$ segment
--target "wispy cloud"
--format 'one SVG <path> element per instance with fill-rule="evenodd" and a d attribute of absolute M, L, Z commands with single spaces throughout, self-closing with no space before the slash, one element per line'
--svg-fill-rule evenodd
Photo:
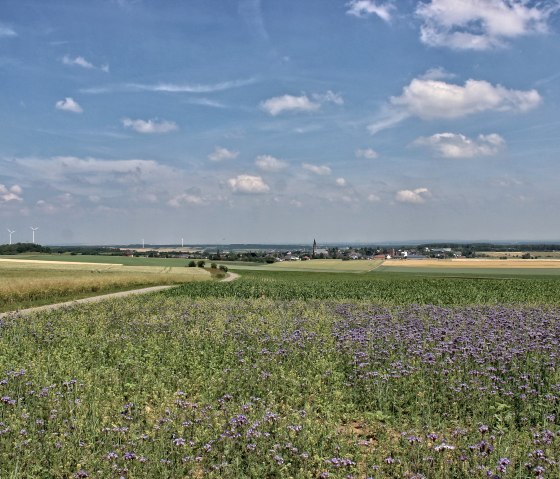
<path fill-rule="evenodd" d="M 58 101 L 55 105 L 55 108 L 60 110 L 65 111 L 76 113 L 82 113 L 83 111 L 82 107 L 71 97 L 67 97 L 63 100 Z"/>
<path fill-rule="evenodd" d="M 262 171 L 271 173 L 275 173 L 283 170 L 288 167 L 288 163 L 273 156 L 269 155 L 259 155 L 255 161 L 256 166 Z"/>
<path fill-rule="evenodd" d="M 373 0 L 352 0 L 347 3 L 348 9 L 346 13 L 358 17 L 366 17 L 371 15 L 375 15 L 386 22 L 390 22 L 392 15 L 392 11 L 395 10 L 395 6 L 390 2 L 380 2 Z"/>
<path fill-rule="evenodd" d="M 109 65 L 105 64 L 98 67 L 84 58 L 83 56 L 77 56 L 73 58 L 67 55 L 62 58 L 62 63 L 66 65 L 73 66 L 77 66 L 86 69 L 98 69 L 103 71 L 107 73 L 109 72 Z"/>
<path fill-rule="evenodd" d="M 323 176 L 330 175 L 332 171 L 331 172 L 331 168 L 325 165 L 316 165 L 307 163 L 303 163 L 302 166 L 303 169 L 311 172 L 317 175 Z"/>
<path fill-rule="evenodd" d="M 379 156 L 377 152 L 371 148 L 365 148 L 363 149 L 358 149 L 355 151 L 355 155 L 357 158 L 374 159 L 378 158 L 378 156 Z"/>
<path fill-rule="evenodd" d="M 235 159 L 239 156 L 239 152 L 237 151 L 230 150 L 226 148 L 217 146 L 212 153 L 208 154 L 208 159 L 213 162 L 220 162 L 226 160 L 231 160 Z"/>
<path fill-rule="evenodd" d="M 0 37 L 13 37 L 17 36 L 17 35 L 16 31 L 12 28 L 4 25 L 0 25 Z"/>
<path fill-rule="evenodd" d="M 122 121 L 123 127 L 130 128 L 139 133 L 146 134 L 168 133 L 174 131 L 178 130 L 178 125 L 174 122 L 169 121 L 154 119 L 147 120 L 124 118 Z"/>
<path fill-rule="evenodd" d="M 162 82 L 158 83 L 127 83 L 85 88 L 79 91 L 83 93 L 94 94 L 98 94 L 118 92 L 140 92 L 144 91 L 149 92 L 174 93 L 191 93 L 196 94 L 218 92 L 251 85 L 259 81 L 255 78 L 243 79 L 210 84 L 180 83 L 166 83 Z"/>

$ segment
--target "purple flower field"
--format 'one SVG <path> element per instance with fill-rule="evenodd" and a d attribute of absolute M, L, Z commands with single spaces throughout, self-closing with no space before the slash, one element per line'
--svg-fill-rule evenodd
<path fill-rule="evenodd" d="M 553 307 L 474 306 L 449 308 L 429 306 L 382 307 L 362 302 L 344 302 L 161 298 L 116 301 L 23 318 L 3 319 L 0 328 L 0 477 L 121 478 L 155 477 L 286 478 L 560 478 L 560 375 L 559 371 L 560 309 Z"/>

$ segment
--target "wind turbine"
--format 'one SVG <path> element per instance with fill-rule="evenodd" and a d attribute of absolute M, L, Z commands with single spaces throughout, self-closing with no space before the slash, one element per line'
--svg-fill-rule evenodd
<path fill-rule="evenodd" d="M 15 230 L 12 230 L 8 229 L 9 235 L 9 244 L 12 245 L 12 234 L 15 233 Z"/>
<path fill-rule="evenodd" d="M 39 227 L 30 227 L 30 228 L 32 231 L 32 243 L 35 244 L 35 231 L 39 229 Z"/>

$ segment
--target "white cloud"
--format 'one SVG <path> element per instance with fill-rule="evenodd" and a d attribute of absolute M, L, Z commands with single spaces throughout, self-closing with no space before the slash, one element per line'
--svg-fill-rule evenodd
<path fill-rule="evenodd" d="M 258 79 L 252 78 L 239 80 L 229 81 L 212 84 L 171 83 L 144 84 L 140 83 L 125 83 L 85 88 L 78 90 L 82 93 L 93 94 L 100 94 L 118 92 L 143 92 L 141 91 L 168 93 L 191 93 L 196 94 L 223 91 L 246 86 L 256 83 Z"/>
<path fill-rule="evenodd" d="M 456 77 L 457 75 L 449 72 L 444 69 L 446 68 L 440 67 L 435 67 L 437 68 L 432 68 L 428 70 L 423 74 L 419 78 L 423 80 L 437 80 L 452 79 Z"/>
<path fill-rule="evenodd" d="M 0 25 L 0 37 L 12 37 L 17 36 L 17 33 L 11 27 Z"/>
<path fill-rule="evenodd" d="M 78 66 L 85 69 L 98 69 L 104 72 L 109 73 L 109 65 L 105 64 L 98 67 L 84 58 L 83 56 L 77 56 L 73 58 L 66 54 L 62 59 L 62 63 L 66 65 L 73 66 Z"/>
<path fill-rule="evenodd" d="M 558 2 L 529 2 L 525 0 L 432 0 L 428 2 L 419 2 L 416 13 L 424 22 L 421 28 L 421 41 L 431 46 L 441 46 L 461 50 L 484 50 L 504 46 L 508 39 L 530 34 L 543 33 L 548 29 L 547 22 L 550 16 L 560 8 Z"/>
<path fill-rule="evenodd" d="M 83 111 L 82 107 L 74 100 L 70 97 L 67 97 L 63 100 L 59 100 L 61 101 L 56 102 L 55 107 L 60 110 L 67 111 L 75 113 L 82 113 Z"/>
<path fill-rule="evenodd" d="M 95 69 L 94 65 L 81 56 L 78 56 L 74 58 L 72 58 L 67 55 L 65 55 L 62 60 L 62 63 L 66 65 L 74 65 L 79 66 L 86 69 Z"/>
<path fill-rule="evenodd" d="M 21 196 L 23 189 L 18 185 L 14 185 L 9 188 L 2 184 L 0 184 L 0 203 L 6 203 L 12 201 L 22 202 L 24 200 Z"/>
<path fill-rule="evenodd" d="M 121 121 L 126 128 L 130 128 L 134 130 L 139 133 L 145 134 L 164 133 L 168 133 L 177 130 L 178 128 L 177 124 L 173 122 L 167 121 L 159 121 L 156 119 L 144 120 L 138 119 L 134 120 L 129 118 L 125 118 Z"/>
<path fill-rule="evenodd" d="M 336 184 L 341 187 L 343 187 L 347 185 L 347 180 L 341 177 L 336 179 Z"/>
<path fill-rule="evenodd" d="M 424 80 L 414 79 L 410 84 L 404 88 L 401 96 L 391 98 L 391 102 L 394 106 L 404 108 L 411 114 L 423 119 L 446 118 L 457 118 L 489 110 L 502 111 L 526 111 L 536 107 L 542 101 L 539 93 L 535 90 L 524 91 L 507 89 L 499 84 L 495 86 L 488 82 L 470 79 L 465 82 L 464 86 L 433 80 Z"/>
<path fill-rule="evenodd" d="M 208 155 L 208 159 L 213 162 L 219 162 L 225 160 L 231 160 L 235 159 L 239 156 L 239 152 L 237 151 L 228 150 L 227 148 L 219 147 L 215 147 L 214 151 Z"/>
<path fill-rule="evenodd" d="M 344 100 L 342 96 L 338 93 L 333 92 L 329 89 L 326 93 L 322 94 L 318 94 L 316 93 L 312 95 L 315 100 L 321 103 L 333 103 L 340 106 L 344 104 Z"/>
<path fill-rule="evenodd" d="M 406 203 L 420 204 L 425 202 L 426 198 L 429 198 L 431 195 L 430 191 L 426 188 L 418 188 L 414 190 L 401 190 L 396 193 L 395 199 L 397 202 Z"/>
<path fill-rule="evenodd" d="M 239 175 L 234 178 L 229 178 L 228 183 L 234 192 L 240 193 L 259 194 L 268 192 L 270 188 L 264 181 L 261 176 L 243 175 Z"/>
<path fill-rule="evenodd" d="M 322 104 L 327 103 L 333 103 L 340 106 L 345 103 L 343 97 L 338 93 L 329 90 L 324 93 L 313 93 L 310 97 L 304 94 L 300 96 L 286 95 L 270 98 L 260 103 L 260 107 L 271 115 L 275 116 L 281 113 L 291 111 L 315 111 L 321 108 Z"/>
<path fill-rule="evenodd" d="M 358 158 L 375 159 L 379 156 L 377 152 L 371 148 L 366 148 L 364 149 L 357 149 L 355 152 L 355 156 Z"/>
<path fill-rule="evenodd" d="M 200 197 L 196 195 L 190 194 L 181 194 L 175 196 L 168 201 L 168 205 L 175 207 L 179 207 L 183 204 L 200 205 L 204 203 L 204 200 Z"/>
<path fill-rule="evenodd" d="M 382 199 L 377 195 L 372 193 L 368 195 L 367 200 L 369 202 L 378 202 Z"/>
<path fill-rule="evenodd" d="M 440 156 L 447 158 L 467 158 L 496 155 L 505 145 L 505 141 L 499 134 L 480 135 L 475 139 L 469 138 L 462 134 L 446 133 L 439 133 L 428 137 L 421 137 L 414 141 L 413 145 L 420 146 L 426 146 L 431 148 Z"/>
<path fill-rule="evenodd" d="M 269 99 L 261 103 L 261 108 L 273 116 L 275 116 L 286 111 L 317 111 L 320 107 L 320 103 L 311 101 L 306 95 L 299 96 L 287 95 L 282 95 L 284 96 L 274 97 Z"/>
<path fill-rule="evenodd" d="M 370 133 L 374 134 L 383 129 L 391 127 L 412 116 L 418 117 L 422 119 L 453 119 L 487 111 L 512 111 L 525 112 L 538 106 L 542 100 L 540 95 L 535 89 L 527 91 L 508 89 L 500 85 L 493 85 L 487 81 L 468 79 L 463 86 L 436 80 L 417 79 L 412 80 L 410 84 L 404 87 L 400 96 L 390 98 L 390 105 L 379 120 L 368 126 Z"/>
<path fill-rule="evenodd" d="M 259 155 L 255 161 L 256 166 L 261 170 L 267 172 L 272 172 L 270 173 L 278 172 L 288 167 L 288 163 L 284 161 L 274 157 L 270 155 Z"/>
<path fill-rule="evenodd" d="M 330 175 L 331 173 L 331 168 L 325 165 L 316 165 L 305 163 L 302 166 L 302 168 L 313 173 L 321 176 Z"/>
<path fill-rule="evenodd" d="M 248 79 L 238 80 L 222 82 L 214 84 L 190 84 L 186 83 L 180 84 L 169 83 L 147 84 L 126 84 L 125 87 L 127 89 L 145 91 L 179 93 L 207 93 L 227 90 L 250 85 L 256 82 L 256 78 L 250 78 Z"/>
<path fill-rule="evenodd" d="M 395 8 L 392 3 L 386 2 L 381 3 L 374 0 L 352 0 L 346 4 L 349 8 L 346 13 L 358 17 L 364 17 L 374 14 L 386 22 L 391 21 L 391 13 Z"/>

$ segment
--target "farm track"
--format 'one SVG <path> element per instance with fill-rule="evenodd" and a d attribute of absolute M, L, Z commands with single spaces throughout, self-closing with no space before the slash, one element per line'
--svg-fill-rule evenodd
<path fill-rule="evenodd" d="M 174 285 L 165 285 L 148 287 L 144 288 L 113 293 L 74 300 L 64 302 L 12 311 L 0 313 L 0 319 L 12 315 L 24 315 L 42 311 L 45 311 L 74 306 L 80 304 L 98 302 L 105 300 L 126 297 L 132 295 L 146 294 L 180 286 L 181 285 L 176 284 Z M 236 273 L 228 273 L 228 275 L 219 282 L 230 282 L 237 279 L 241 276 Z"/>

